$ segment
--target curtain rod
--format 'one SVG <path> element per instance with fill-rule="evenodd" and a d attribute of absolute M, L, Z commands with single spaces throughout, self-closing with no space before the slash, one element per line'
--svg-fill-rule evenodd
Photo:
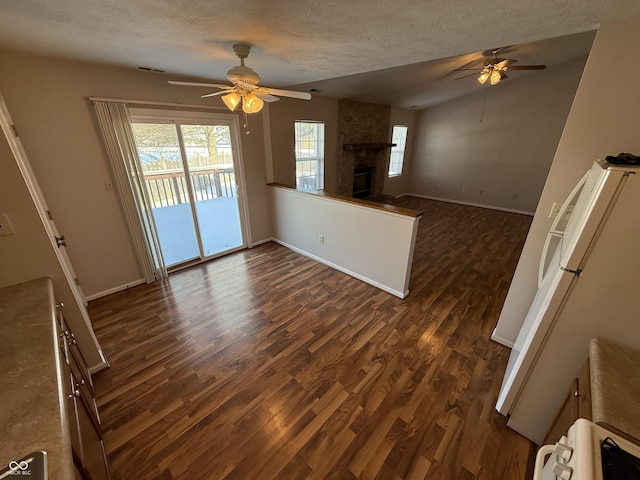
<path fill-rule="evenodd" d="M 151 105 L 167 107 L 182 108 L 198 108 L 202 109 L 223 110 L 227 110 L 226 107 L 196 105 L 190 104 L 174 103 L 158 102 L 152 101 L 134 100 L 120 99 L 97 97 L 91 96 L 87 98 L 91 101 L 112 102 L 130 104 L 141 105 Z"/>

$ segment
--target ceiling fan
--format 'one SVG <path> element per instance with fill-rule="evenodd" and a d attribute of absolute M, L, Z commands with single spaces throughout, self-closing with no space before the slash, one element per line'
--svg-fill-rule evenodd
<path fill-rule="evenodd" d="M 518 60 L 497 57 L 503 48 L 496 48 L 482 52 L 485 57 L 486 57 L 480 70 L 477 80 L 483 85 L 488 79 L 491 85 L 495 85 L 504 79 L 508 78 L 506 72 L 508 70 L 541 70 L 546 68 L 546 65 L 524 65 L 516 66 L 512 64 Z M 454 71 L 473 70 L 477 72 L 479 68 L 461 68 Z M 475 73 L 456 78 L 456 80 L 476 75 Z"/>
<path fill-rule="evenodd" d="M 227 71 L 227 78 L 233 85 L 201 83 L 177 81 L 168 81 L 168 84 L 186 86 L 209 87 L 217 87 L 222 91 L 201 95 L 202 98 L 220 95 L 226 106 L 233 112 L 240 104 L 244 113 L 256 113 L 261 110 L 265 102 L 273 102 L 279 100 L 278 96 L 308 100 L 312 98 L 309 92 L 300 92 L 270 88 L 259 86 L 260 76 L 252 68 L 245 66 L 244 61 L 250 53 L 250 46 L 242 44 L 233 45 L 233 51 L 240 60 L 240 65 L 234 67 Z"/>

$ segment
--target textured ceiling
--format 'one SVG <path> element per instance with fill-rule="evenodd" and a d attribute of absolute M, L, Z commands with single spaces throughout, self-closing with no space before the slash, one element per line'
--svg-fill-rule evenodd
<path fill-rule="evenodd" d="M 230 47 L 241 41 L 253 46 L 247 64 L 260 73 L 263 85 L 277 87 L 296 85 L 315 86 L 329 96 L 343 96 L 338 87 L 346 82 L 366 86 L 381 103 L 424 106 L 433 101 L 417 94 L 405 98 L 392 91 L 413 89 L 453 68 L 481 57 L 478 52 L 499 46 L 512 45 L 511 56 L 520 62 L 551 63 L 569 59 L 571 55 L 587 53 L 592 36 L 578 36 L 563 58 L 557 52 L 557 44 L 547 44 L 536 53 L 537 41 L 596 29 L 602 21 L 640 14 L 640 2 L 635 0 L 374 0 L 349 2 L 342 0 L 216 0 L 1 0 L 0 5 L 0 46 L 43 54 L 131 67 L 144 66 L 167 71 L 167 79 L 188 77 L 220 81 L 225 79 L 225 72 L 238 62 Z M 432 60 L 435 70 L 425 78 L 424 70 Z M 342 82 L 316 83 L 345 76 Z M 385 93 L 376 86 L 385 84 Z"/>

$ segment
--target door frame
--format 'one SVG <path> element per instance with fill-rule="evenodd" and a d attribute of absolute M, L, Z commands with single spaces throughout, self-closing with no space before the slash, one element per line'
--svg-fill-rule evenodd
<path fill-rule="evenodd" d="M 65 282 L 69 289 L 81 320 L 85 324 L 78 326 L 80 330 L 87 330 L 79 338 L 79 347 L 86 352 L 86 357 L 91 358 L 99 357 L 99 363 L 94 363 L 90 369 L 92 373 L 108 368 L 109 364 L 103 352 L 95 334 L 90 317 L 86 308 L 87 302 L 66 249 L 66 243 L 58 241 L 61 236 L 51 214 L 28 157 L 21 140 L 17 133 L 14 123 L 2 94 L 0 92 L 0 128 L 3 132 L 26 186 L 62 271 Z M 86 336 L 92 345 L 86 344 Z M 54 277 L 54 286 L 58 280 Z M 75 311 L 75 307 L 69 306 L 73 311 Z M 80 332 L 76 331 L 76 336 Z"/>
<path fill-rule="evenodd" d="M 238 115 L 225 113 L 163 109 L 139 107 L 129 107 L 129 112 L 132 123 L 141 122 L 175 124 L 177 131 L 181 125 L 229 125 L 238 203 L 238 209 L 241 231 L 242 243 L 238 246 L 213 255 L 205 256 L 200 251 L 200 258 L 175 265 L 167 268 L 170 272 L 186 268 L 199 263 L 217 258 L 246 248 L 252 244 L 249 225 L 250 221 L 248 204 L 246 196 L 244 165 L 240 132 L 240 124 Z M 178 142 L 182 157 L 185 155 L 182 134 L 178 132 Z M 196 228 L 199 228 L 197 216 L 195 212 L 195 205 L 190 195 L 191 207 Z M 183 158 L 183 166 L 186 165 L 185 176 L 189 176 L 187 159 Z M 187 177 L 186 182 L 191 192 L 191 180 Z"/>

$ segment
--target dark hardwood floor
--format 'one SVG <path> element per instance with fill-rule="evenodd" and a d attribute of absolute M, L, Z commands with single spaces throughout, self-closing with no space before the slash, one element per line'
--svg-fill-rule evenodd
<path fill-rule="evenodd" d="M 505 426 L 505 420 L 493 409 L 510 350 L 490 340 L 531 220 L 525 216 L 404 196 L 397 204 L 425 211 L 420 223 L 408 298 L 402 300 L 276 244 L 270 243 L 176 273 L 163 283 L 144 285 L 90 302 L 89 309 L 97 335 L 112 367 L 94 377 L 112 475 L 116 479 L 407 479 L 526 479 L 535 446 Z"/>

